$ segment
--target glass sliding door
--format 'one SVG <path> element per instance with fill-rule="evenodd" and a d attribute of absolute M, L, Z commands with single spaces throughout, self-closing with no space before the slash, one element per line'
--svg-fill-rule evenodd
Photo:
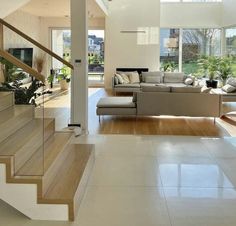
<path fill-rule="evenodd" d="M 104 30 L 89 30 L 88 33 L 88 77 L 89 85 L 93 86 L 94 85 L 104 85 Z M 52 51 L 65 59 L 65 60 L 70 61 L 71 59 L 71 31 L 68 29 L 52 29 Z M 63 64 L 59 62 L 54 58 L 52 61 L 52 69 L 57 70 L 64 68 Z"/>
<path fill-rule="evenodd" d="M 160 29 L 160 57 L 161 69 L 164 71 L 178 71 L 179 65 L 179 29 L 170 29 L 162 28 L 164 29 Z"/>
<path fill-rule="evenodd" d="M 89 83 L 90 85 L 97 84 L 103 84 L 104 82 L 104 30 L 89 30 L 88 33 L 88 77 Z"/>
<path fill-rule="evenodd" d="M 226 40 L 226 54 L 227 56 L 231 56 L 233 60 L 233 72 L 235 76 L 236 74 L 236 27 L 231 27 L 233 28 L 228 28 L 225 30 Z"/>
<path fill-rule="evenodd" d="M 187 74 L 192 73 L 196 73 L 198 69 L 198 67 L 197 63 L 199 58 L 203 56 L 220 56 L 221 54 L 221 29 L 183 29 L 182 38 L 182 67 L 183 72 Z"/>

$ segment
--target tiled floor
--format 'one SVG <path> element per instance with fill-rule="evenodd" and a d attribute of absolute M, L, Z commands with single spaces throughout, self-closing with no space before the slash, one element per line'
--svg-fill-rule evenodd
<path fill-rule="evenodd" d="M 84 137 L 73 138 L 72 142 L 79 143 L 96 143 L 96 159 L 94 169 L 89 181 L 87 191 L 80 208 L 78 216 L 75 222 L 44 222 L 28 220 L 11 208 L 0 202 L 0 226 L 37 226 L 41 225 L 48 226 L 169 226 L 236 226 L 236 138 L 226 138 L 222 139 L 175 136 L 148 136 L 96 135 Z"/>

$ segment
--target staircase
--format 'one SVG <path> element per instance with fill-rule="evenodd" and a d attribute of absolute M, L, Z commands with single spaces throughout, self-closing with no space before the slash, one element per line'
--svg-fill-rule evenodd
<path fill-rule="evenodd" d="M 0 92 L 0 191 L 0 198 L 18 210 L 31 219 L 44 220 L 55 220 L 72 221 L 74 220 L 86 187 L 87 180 L 94 163 L 94 145 L 74 144 L 70 144 L 71 133 L 55 132 L 55 120 L 51 118 L 35 118 L 34 113 L 34 106 L 30 105 L 14 105 L 14 100 L 13 93 L 9 92 Z"/>

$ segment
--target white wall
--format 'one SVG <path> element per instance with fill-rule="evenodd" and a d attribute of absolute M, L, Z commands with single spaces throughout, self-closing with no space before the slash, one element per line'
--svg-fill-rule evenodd
<path fill-rule="evenodd" d="M 29 14 L 19 10 L 13 13 L 5 18 L 6 21 L 28 35 L 32 38 L 38 41 L 40 41 L 40 18 Z M 7 51 L 8 48 L 29 47 L 34 47 L 30 43 L 21 37 L 17 34 L 13 32 L 9 29 L 5 27 L 4 28 L 4 47 Z"/>
<path fill-rule="evenodd" d="M 16 10 L 23 6 L 25 4 L 29 2 L 31 0 L 0 0 L 0 18 L 4 18 L 15 11 Z"/>
<path fill-rule="evenodd" d="M 111 88 L 111 77 L 114 73 L 117 67 L 146 67 L 152 70 L 157 70 L 159 66 L 158 64 L 159 54 L 159 37 L 160 15 L 160 3 L 156 0 L 150 0 L 146 3 L 142 1 L 132 0 L 121 0 L 112 2 L 109 7 L 109 15 L 106 19 L 105 48 L 105 88 Z M 121 33 L 120 30 L 138 30 L 146 30 L 146 34 L 126 33 Z"/>
<path fill-rule="evenodd" d="M 236 24 L 236 4 L 235 0 L 224 0 L 223 3 L 223 26 L 226 27 L 231 26 L 235 26 Z"/>
<path fill-rule="evenodd" d="M 222 3 L 161 3 L 161 27 L 172 28 L 205 28 L 222 27 Z M 236 1 L 232 0 L 230 1 Z"/>
<path fill-rule="evenodd" d="M 40 29 L 39 31 L 40 25 L 40 18 L 24 12 L 20 10 L 18 10 L 3 19 L 13 26 L 25 33 L 35 40 L 40 41 Z M 40 55 L 41 54 L 38 48 L 33 45 L 17 34 L 9 29 L 5 27 L 4 28 L 4 49 L 7 50 L 10 48 L 33 48 L 34 55 L 33 60 L 36 55 Z"/>

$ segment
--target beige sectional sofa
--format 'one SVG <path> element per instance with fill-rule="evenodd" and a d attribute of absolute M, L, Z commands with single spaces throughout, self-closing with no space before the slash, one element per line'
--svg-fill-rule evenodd
<path fill-rule="evenodd" d="M 222 111 L 222 99 L 221 95 L 206 93 L 201 93 L 201 87 L 177 87 L 173 88 L 164 86 L 155 86 L 151 87 L 143 87 L 142 91 L 135 93 L 134 97 L 108 97 L 100 99 L 97 105 L 97 115 L 118 115 L 153 116 L 167 115 L 178 116 L 203 117 L 221 117 Z"/>
<path fill-rule="evenodd" d="M 193 86 L 194 84 L 194 77 L 185 75 L 184 73 L 174 72 L 165 72 L 157 71 L 151 72 L 139 70 L 140 71 L 131 71 L 127 69 L 120 69 L 118 68 L 116 73 L 115 74 L 112 78 L 112 87 L 114 92 L 135 92 L 139 91 L 144 87 L 149 86 L 163 85 L 171 87 L 178 87 Z M 123 70 L 123 71 L 119 71 L 119 70 Z"/>
<path fill-rule="evenodd" d="M 228 78 L 225 85 L 221 88 L 213 89 L 211 91 L 212 93 L 221 95 L 222 97 L 222 101 L 225 102 L 236 102 L 236 78 L 234 77 L 230 77 L 232 78 Z"/>

